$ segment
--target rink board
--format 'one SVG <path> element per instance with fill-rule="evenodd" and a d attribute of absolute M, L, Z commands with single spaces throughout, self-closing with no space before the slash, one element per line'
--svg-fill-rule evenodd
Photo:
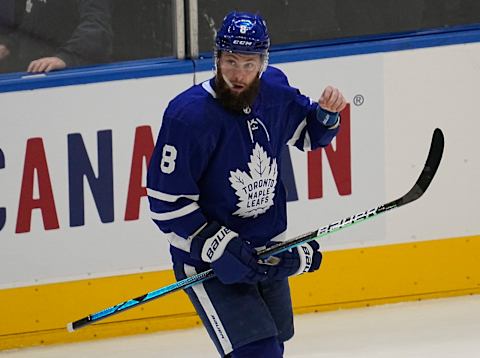
<path fill-rule="evenodd" d="M 166 297 L 72 334 L 65 332 L 65 323 L 173 282 L 166 242 L 149 219 L 147 204 L 140 184 L 144 179 L 146 154 L 158 131 L 162 113 L 169 99 L 193 83 L 191 74 L 166 73 L 159 76 L 1 93 L 2 125 L 0 140 L 0 295 L 2 319 L 0 323 L 0 349 L 47 343 L 70 341 L 192 326 L 199 323 L 183 293 Z M 290 150 L 291 172 L 284 173 L 289 195 L 289 236 L 293 236 L 394 199 L 405 193 L 417 178 L 425 159 L 433 129 L 440 126 L 447 137 L 444 160 L 430 190 L 418 202 L 324 239 L 325 261 L 322 271 L 292 279 L 295 312 L 306 312 L 423 298 L 475 293 L 480 292 L 480 222 L 476 202 L 480 195 L 480 164 L 477 141 L 479 126 L 477 121 L 480 45 L 476 42 L 403 51 L 323 58 L 322 50 L 316 58 L 274 64 L 287 73 L 292 84 L 314 98 L 325 85 L 332 84 L 342 89 L 351 104 L 344 114 L 343 132 L 328 150 L 310 155 Z M 197 80 L 207 79 L 211 72 L 197 72 Z"/>
<path fill-rule="evenodd" d="M 295 313 L 302 313 L 361 307 L 380 304 L 480 293 L 480 235 L 462 238 L 438 240 L 326 252 L 322 270 L 291 279 L 291 285 Z M 67 321 L 83 317 L 87 312 L 92 313 L 173 282 L 174 278 L 171 271 L 158 272 L 10 289 L 0 291 L 1 302 L 4 307 L 19 307 L 19 310 L 4 310 L 0 348 L 5 349 L 36 345 L 69 342 L 192 327 L 201 323 L 186 295 L 181 291 L 141 306 L 70 334 L 64 326 Z"/>

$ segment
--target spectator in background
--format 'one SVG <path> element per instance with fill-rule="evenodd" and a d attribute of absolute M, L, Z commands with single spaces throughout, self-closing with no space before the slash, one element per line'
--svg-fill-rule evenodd
<path fill-rule="evenodd" d="M 26 71 L 35 73 L 44 72 L 82 65 L 101 63 L 109 61 L 112 50 L 112 40 L 113 36 L 111 25 L 110 0 L 22 0 L 16 2 L 16 6 L 22 6 L 18 22 L 18 26 L 7 35 L 0 34 L 0 72 L 9 72 Z"/>

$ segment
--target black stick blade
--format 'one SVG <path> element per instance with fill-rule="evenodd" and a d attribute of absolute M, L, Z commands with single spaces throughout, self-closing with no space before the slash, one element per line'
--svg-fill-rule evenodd
<path fill-rule="evenodd" d="M 415 184 L 409 192 L 400 199 L 402 201 L 397 205 L 403 205 L 418 199 L 427 189 L 431 183 L 436 173 L 442 159 L 444 148 L 444 136 L 442 131 L 437 127 L 434 131 L 428 156 L 423 169 Z"/>

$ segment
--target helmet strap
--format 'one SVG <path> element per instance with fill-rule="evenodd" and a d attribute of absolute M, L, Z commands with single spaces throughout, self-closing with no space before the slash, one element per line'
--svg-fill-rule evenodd
<path fill-rule="evenodd" d="M 228 78 L 222 73 L 222 75 L 223 79 L 229 88 L 233 88 L 234 86 Z"/>
<path fill-rule="evenodd" d="M 259 73 L 259 77 L 260 79 L 262 75 L 266 70 L 268 66 L 269 58 L 269 53 L 267 52 L 266 54 L 262 54 L 262 58 L 263 62 L 261 69 Z"/>

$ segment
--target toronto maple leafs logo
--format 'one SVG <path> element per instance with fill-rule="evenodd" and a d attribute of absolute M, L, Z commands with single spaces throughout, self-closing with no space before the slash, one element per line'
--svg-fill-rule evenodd
<path fill-rule="evenodd" d="M 251 156 L 248 165 L 250 173 L 247 173 L 238 169 L 235 171 L 230 171 L 230 179 L 231 185 L 239 199 L 237 206 L 239 209 L 233 213 L 243 218 L 252 217 L 256 218 L 257 216 L 266 212 L 273 204 L 278 171 L 276 159 L 271 160 L 260 145 L 257 142 Z"/>

